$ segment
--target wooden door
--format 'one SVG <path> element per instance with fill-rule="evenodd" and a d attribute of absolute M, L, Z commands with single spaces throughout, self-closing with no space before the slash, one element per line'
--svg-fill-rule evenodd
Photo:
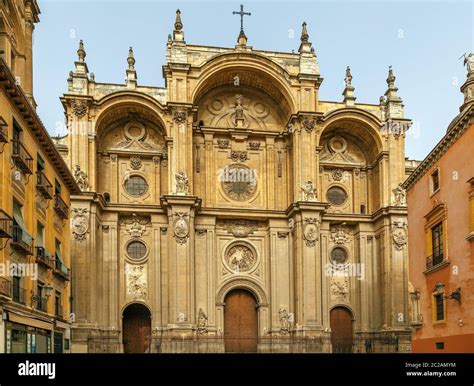
<path fill-rule="evenodd" d="M 150 314 L 147 308 L 141 305 L 135 304 L 126 308 L 123 315 L 123 337 L 124 353 L 142 353 L 149 352 L 151 341 L 151 323 Z"/>
<path fill-rule="evenodd" d="M 256 301 L 252 294 L 245 290 L 238 289 L 230 292 L 225 298 L 224 325 L 225 352 L 257 352 L 258 336 L 258 323 Z"/>
<path fill-rule="evenodd" d="M 331 341 L 334 353 L 351 353 L 352 351 L 353 340 L 352 323 L 352 317 L 350 312 L 346 308 L 342 307 L 337 307 L 332 309 L 330 315 L 331 337 Z"/>

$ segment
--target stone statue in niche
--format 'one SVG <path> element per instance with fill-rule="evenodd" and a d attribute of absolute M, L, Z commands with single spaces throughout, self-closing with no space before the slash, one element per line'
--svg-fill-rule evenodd
<path fill-rule="evenodd" d="M 185 172 L 183 171 L 179 171 L 175 174 L 176 184 L 176 194 L 179 195 L 187 195 L 189 187 L 189 181 L 187 176 Z"/>
<path fill-rule="evenodd" d="M 242 104 L 243 97 L 239 94 L 236 94 L 238 95 L 235 95 L 235 112 L 234 125 L 237 127 L 243 127 L 244 125 L 244 110 Z"/>
<path fill-rule="evenodd" d="M 316 187 L 315 189 L 311 180 L 308 180 L 306 183 L 301 186 L 301 188 L 303 192 L 303 197 L 304 201 L 316 201 Z"/>
<path fill-rule="evenodd" d="M 289 316 L 288 311 L 284 308 L 280 308 L 279 312 L 280 328 L 280 334 L 283 335 L 287 335 L 289 332 Z"/>
<path fill-rule="evenodd" d="M 394 204 L 397 206 L 405 206 L 406 204 L 406 192 L 401 183 L 400 183 L 396 188 L 392 190 L 394 197 Z"/>
<path fill-rule="evenodd" d="M 74 176 L 77 184 L 82 191 L 88 190 L 89 186 L 88 178 L 87 174 L 83 171 L 81 170 L 80 165 L 75 165 Z"/>
<path fill-rule="evenodd" d="M 200 308 L 198 313 L 198 317 L 197 330 L 198 334 L 201 335 L 207 334 L 207 322 L 208 320 L 207 316 L 202 309 L 203 308 Z"/>

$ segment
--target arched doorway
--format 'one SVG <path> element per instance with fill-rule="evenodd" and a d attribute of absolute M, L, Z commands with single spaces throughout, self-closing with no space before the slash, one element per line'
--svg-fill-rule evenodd
<path fill-rule="evenodd" d="M 352 351 L 353 340 L 352 321 L 352 316 L 350 312 L 347 308 L 343 307 L 336 307 L 331 310 L 330 315 L 331 336 L 331 340 L 333 351 L 333 353 L 351 353 Z"/>
<path fill-rule="evenodd" d="M 138 304 L 131 304 L 123 311 L 123 344 L 125 353 L 141 353 L 150 352 L 151 344 L 151 317 L 150 312 L 144 305 Z"/>
<path fill-rule="evenodd" d="M 241 289 L 237 289 L 229 292 L 225 297 L 224 326 L 225 352 L 257 352 L 258 336 L 257 302 L 254 296 L 248 291 Z"/>

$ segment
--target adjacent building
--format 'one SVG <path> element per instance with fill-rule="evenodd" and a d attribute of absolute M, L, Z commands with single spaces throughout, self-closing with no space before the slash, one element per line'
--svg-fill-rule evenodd
<path fill-rule="evenodd" d="M 468 72 L 467 79 L 461 88 L 464 95 L 464 101 L 459 113 L 450 124 L 445 135 L 403 185 L 407 188 L 410 269 L 409 270 L 411 298 L 415 329 L 412 346 L 414 352 L 474 352 L 474 162 L 473 158 L 474 142 L 474 55 L 465 56 Z"/>
<path fill-rule="evenodd" d="M 316 54 L 304 22 L 298 52 L 288 53 L 257 50 L 250 46 L 242 29 L 234 48 L 191 45 L 185 41 L 183 24 L 179 10 L 166 46 L 165 87 L 139 85 L 132 48 L 128 53 L 125 84 L 100 83 L 88 69 L 84 44 L 79 45 L 77 62 L 68 79 L 68 92 L 61 98 L 68 121 L 68 135 L 56 139 L 57 145 L 81 187 L 82 195 L 72 195 L 72 235 L 71 242 L 73 301 L 72 351 L 82 352 L 410 352 L 411 331 L 408 295 L 407 213 L 404 190 L 400 186 L 414 166 L 405 160 L 405 133 L 411 121 L 404 117 L 402 101 L 396 91 L 394 71 L 389 69 L 385 94 L 374 104 L 356 102 L 350 67 L 346 69 L 343 97 L 340 101 L 323 101 L 318 97 L 322 80 Z"/>
<path fill-rule="evenodd" d="M 32 85 L 32 36 L 34 24 L 38 22 L 39 9 L 35 1 L 1 1 L 0 6 L 0 318 L 0 353 L 32 353 L 65 352 L 69 350 L 70 278 L 70 244 L 69 195 L 79 191 L 75 181 L 36 113 Z"/>

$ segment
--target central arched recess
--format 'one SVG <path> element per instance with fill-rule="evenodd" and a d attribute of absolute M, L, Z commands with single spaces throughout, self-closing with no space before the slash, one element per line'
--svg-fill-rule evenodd
<path fill-rule="evenodd" d="M 224 320 L 224 330 L 225 352 L 257 352 L 258 338 L 258 326 L 257 301 L 252 293 L 243 289 L 236 289 L 229 292 L 225 297 Z"/>
<path fill-rule="evenodd" d="M 144 305 L 138 304 L 131 304 L 123 311 L 123 339 L 124 353 L 141 353 L 150 352 L 151 336 L 151 318 L 150 311 Z"/>

